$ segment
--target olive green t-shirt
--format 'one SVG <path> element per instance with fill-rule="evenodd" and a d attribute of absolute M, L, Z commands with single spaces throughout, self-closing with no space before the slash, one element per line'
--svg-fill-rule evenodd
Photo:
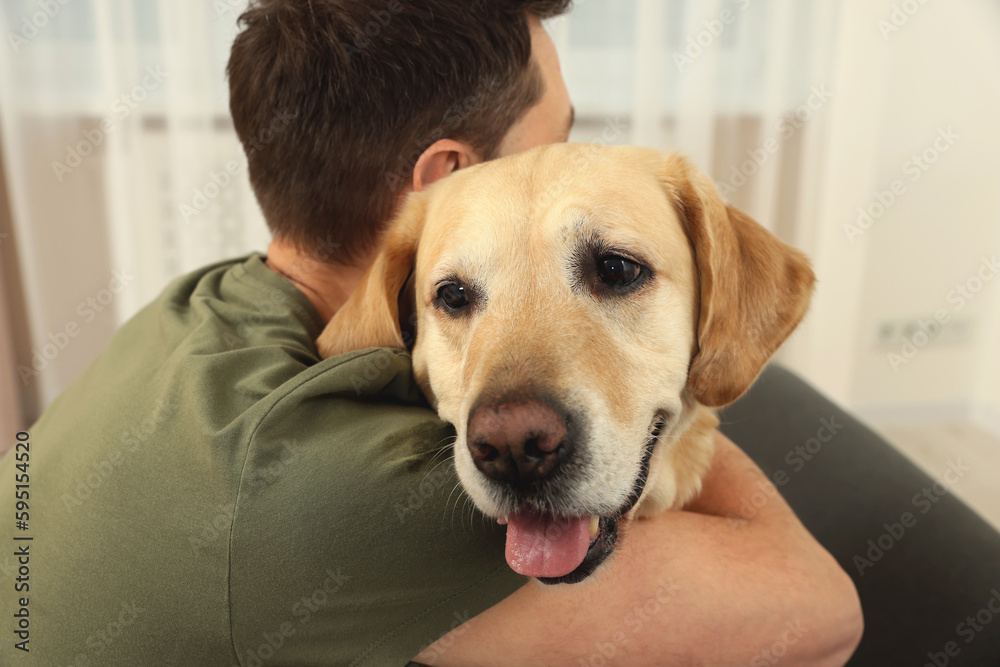
<path fill-rule="evenodd" d="M 526 582 L 505 564 L 502 529 L 471 511 L 457 482 L 450 451 L 455 432 L 429 409 L 414 380 L 408 353 L 375 347 L 320 361 L 313 343 L 324 325 L 307 298 L 254 255 L 207 267 L 174 281 L 159 298 L 121 328 L 109 346 L 27 432 L 28 446 L 12 450 L 0 465 L 0 538 L 4 542 L 0 559 L 0 665 L 402 665 L 445 632 L 503 599 Z M 22 491 L 22 515 L 15 515 L 15 491 Z"/>

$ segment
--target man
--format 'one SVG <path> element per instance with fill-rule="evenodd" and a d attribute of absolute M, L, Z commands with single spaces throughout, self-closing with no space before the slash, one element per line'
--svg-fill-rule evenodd
<path fill-rule="evenodd" d="M 32 537 L 24 598 L 4 596 L 0 611 L 21 634 L 0 644 L 2 664 L 316 664 L 389 665 L 413 660 L 431 665 L 743 664 L 780 642 L 786 664 L 843 665 L 861 636 L 861 618 L 852 583 L 777 496 L 751 517 L 739 517 L 741 501 L 767 482 L 754 464 L 723 436 L 703 494 L 690 508 L 634 524 L 616 557 L 582 584 L 545 587 L 512 573 L 503 559 L 503 528 L 466 516 L 448 456 L 452 431 L 429 411 L 414 383 L 408 354 L 376 348 L 319 361 L 312 341 L 345 300 L 377 250 L 379 234 L 404 196 L 473 163 L 568 138 L 572 112 L 553 47 L 538 19 L 563 13 L 569 0 L 273 1 L 259 2 L 246 13 L 229 65 L 233 120 L 248 155 L 252 185 L 275 237 L 266 255 L 220 263 L 179 279 L 120 331 L 109 347 L 31 428 L 30 529 L 8 533 Z M 0 495 L 13 497 L 14 461 L 9 456 L 0 469 Z M 281 133 L 267 131 L 277 116 L 295 118 Z"/>
<path fill-rule="evenodd" d="M 750 657 L 782 635 L 786 623 L 794 617 L 819 631 L 789 650 L 789 661 L 800 651 L 810 664 L 823 664 L 823 649 L 830 665 L 845 661 L 860 636 L 860 617 L 851 581 L 810 537 L 780 499 L 734 531 L 726 517 L 740 514 L 739 504 L 765 476 L 720 433 L 717 460 L 705 492 L 692 509 L 701 514 L 673 515 L 638 525 L 625 542 L 624 553 L 589 585 L 551 590 L 531 584 L 464 625 L 417 657 L 433 664 L 478 664 L 491 655 L 502 664 L 556 664 L 589 655 L 614 635 L 630 610 L 650 599 L 668 580 L 677 586 L 665 608 L 637 637 L 615 649 L 631 663 L 664 664 L 665 655 L 717 665 Z M 564 12 L 567 1 L 497 3 L 529 13 L 532 60 L 522 78 L 537 72 L 543 92 L 521 111 L 515 102 L 499 103 L 491 111 L 517 119 L 492 126 L 507 128 L 501 138 L 478 139 L 476 87 L 451 88 L 415 77 L 406 92 L 424 96 L 424 112 L 431 123 L 418 132 L 398 122 L 408 115 L 393 98 L 391 71 L 410 58 L 433 60 L 437 54 L 411 54 L 390 23 L 368 43 L 355 43 L 345 67 L 351 73 L 351 57 L 371 63 L 373 78 L 346 82 L 347 72 L 333 75 L 344 87 L 359 86 L 378 108 L 358 108 L 353 95 L 329 111 L 345 113 L 341 133 L 369 127 L 360 115 L 394 120 L 387 161 L 375 148 L 364 164 L 372 170 L 371 180 L 358 187 L 366 196 L 359 212 L 343 213 L 337 202 L 328 216 L 319 211 L 320 191 L 300 203 L 303 208 L 269 246 L 267 265 L 298 284 L 326 321 L 344 302 L 375 253 L 371 240 L 407 190 L 420 190 L 453 171 L 488 158 L 512 154 L 541 144 L 567 140 L 574 119 L 553 44 L 537 19 Z M 485 17 L 472 9 L 465 17 L 458 3 L 436 2 L 434 7 L 401 9 L 395 20 L 429 40 L 442 39 L 441 50 L 446 55 L 454 48 L 439 32 L 452 29 L 464 36 L 470 53 L 455 54 L 455 60 L 480 54 L 482 35 L 472 27 Z M 371 220 L 343 245 L 366 251 L 354 260 L 313 267 L 310 238 L 328 227 L 315 220 Z M 275 147 L 276 156 L 259 156 L 259 172 L 251 174 L 258 194 L 310 177 L 266 176 L 292 158 L 292 145 Z M 242 137 L 252 136 L 252 123 L 241 126 L 240 112 L 245 104 L 260 114 L 281 92 L 242 89 L 243 77 L 231 78 L 234 86 L 234 115 Z M 329 163 L 328 182 L 345 182 L 342 172 L 356 169 L 356 163 L 339 159 Z M 455 102 L 469 109 L 469 128 L 447 127 Z M 248 67 L 263 81 L 269 66 L 240 62 L 238 42 L 230 74 Z M 823 598 L 829 616 L 804 619 L 801 615 Z M 411 173 L 394 162 L 395 157 L 415 153 L 420 148 Z M 726 583 L 741 580 L 740 601 L 725 599 Z M 378 2 L 351 17 L 359 24 L 382 9 Z M 772 612 L 763 618 L 746 618 L 747 604 Z M 435 12 L 443 27 L 426 21 L 416 29 L 421 14 Z M 374 189 L 393 203 L 372 206 L 369 195 Z M 737 553 L 748 561 L 737 565 L 729 559 Z M 323 179 L 312 178 L 313 188 L 323 190 Z M 369 150 L 355 139 L 352 151 Z M 292 56 L 275 47 L 274 58 Z M 393 178 L 379 182 L 387 168 Z M 264 11 L 263 17 L 290 14 Z M 330 153 L 341 139 L 330 139 Z M 490 74 L 482 73 L 475 78 L 488 81 Z M 400 173 L 403 187 L 393 188 Z"/>

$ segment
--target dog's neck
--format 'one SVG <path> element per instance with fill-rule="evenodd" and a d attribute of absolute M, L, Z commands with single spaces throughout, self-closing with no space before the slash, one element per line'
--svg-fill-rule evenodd
<path fill-rule="evenodd" d="M 269 243 L 265 262 L 268 267 L 288 280 L 310 300 L 325 324 L 344 305 L 371 262 L 367 261 L 356 265 L 348 265 L 331 262 L 322 262 L 287 242 L 275 239 Z"/>

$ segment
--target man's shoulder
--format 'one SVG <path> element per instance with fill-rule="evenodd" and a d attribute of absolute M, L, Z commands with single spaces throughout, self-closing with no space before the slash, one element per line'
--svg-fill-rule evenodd
<path fill-rule="evenodd" d="M 176 636 L 189 637 L 191 654 L 225 656 L 234 649 L 250 665 L 280 647 L 282 656 L 311 665 L 369 659 L 371 664 L 402 663 L 460 619 L 488 608 L 524 583 L 504 565 L 502 531 L 477 519 L 471 524 L 450 457 L 455 432 L 427 404 L 414 377 L 411 356 L 403 350 L 373 348 L 319 360 L 313 342 L 323 323 L 299 318 L 291 309 L 305 298 L 287 283 L 231 265 L 215 267 L 179 280 L 125 328 L 101 356 L 32 427 L 32 505 L 40 516 L 38 567 L 51 573 L 52 585 L 39 594 L 45 624 L 70 628 L 58 638 L 59 651 L 91 652 L 90 636 L 119 615 L 125 602 L 150 601 L 127 629 L 133 641 L 116 641 L 111 649 L 93 645 L 107 656 L 135 647 L 135 656 L 177 654 Z M 95 622 L 81 623 L 73 610 L 90 609 Z M 14 478 L 5 460 L 0 487 Z M 280 296 L 261 301 L 271 288 Z"/>
<path fill-rule="evenodd" d="M 178 278 L 168 285 L 157 299 L 122 328 L 118 337 L 139 337 L 162 346 L 177 345 L 182 351 L 201 354 L 257 348 L 276 345 L 295 350 L 301 358 L 311 364 L 319 360 L 314 343 L 325 324 L 307 297 L 293 285 L 267 267 L 262 256 L 255 254 L 207 266 Z"/>
<path fill-rule="evenodd" d="M 254 422 L 272 401 L 320 361 L 314 342 L 324 324 L 306 297 L 289 283 L 266 267 L 258 254 L 210 265 L 177 278 L 152 302 L 123 325 L 103 351 L 42 416 L 42 426 L 73 423 L 87 432 L 147 420 L 155 406 L 164 406 L 181 417 L 180 421 L 161 421 L 159 432 L 177 428 L 215 432 L 236 433 L 235 426 Z"/>

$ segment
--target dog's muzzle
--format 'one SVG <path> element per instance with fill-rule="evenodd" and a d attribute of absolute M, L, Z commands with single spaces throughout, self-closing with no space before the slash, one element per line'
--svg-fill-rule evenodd
<path fill-rule="evenodd" d="M 466 442 L 476 468 L 504 489 L 505 494 L 517 499 L 515 512 L 497 521 L 507 525 L 506 557 L 510 567 L 519 573 L 537 578 L 544 583 L 574 583 L 584 580 L 612 553 L 618 540 L 620 523 L 640 498 L 648 478 L 651 459 L 663 420 L 658 416 L 651 426 L 640 468 L 626 502 L 610 515 L 569 515 L 537 510 L 539 498 L 551 497 L 552 489 L 546 486 L 572 458 L 577 437 L 576 422 L 546 401 L 533 398 L 524 398 L 477 406 L 470 413 Z"/>

